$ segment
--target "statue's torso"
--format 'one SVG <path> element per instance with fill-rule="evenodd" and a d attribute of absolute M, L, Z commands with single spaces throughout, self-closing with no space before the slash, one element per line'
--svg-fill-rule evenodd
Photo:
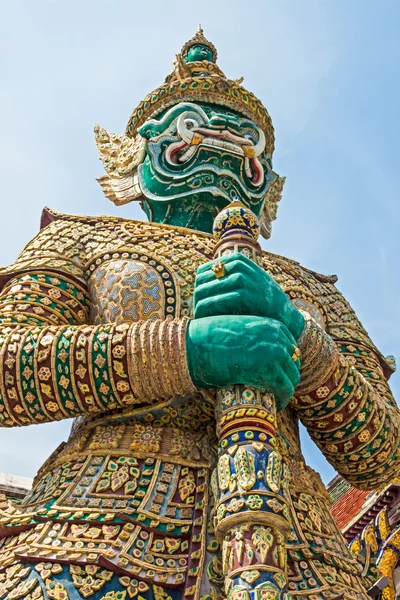
<path fill-rule="evenodd" d="M 221 582 L 221 565 L 217 545 L 213 539 L 210 515 L 209 479 L 215 460 L 213 447 L 214 437 L 213 394 L 198 394 L 194 396 L 155 403 L 151 407 L 133 403 L 124 410 L 111 410 L 106 414 L 94 414 L 76 420 L 67 444 L 62 444 L 39 471 L 32 491 L 12 516 L 8 507 L 3 514 L 3 528 L 14 524 L 17 537 L 5 538 L 0 549 L 0 559 L 6 562 L 16 553 L 22 563 L 47 562 L 48 581 L 58 581 L 62 575 L 66 592 L 77 591 L 84 597 L 102 597 L 112 590 L 125 591 L 131 598 L 138 596 L 155 600 L 199 597 Z M 54 223 L 48 228 L 53 243 L 43 261 L 44 268 L 61 259 L 54 256 L 54 250 L 68 259 L 75 275 L 87 280 L 92 302 L 91 324 L 124 323 L 140 320 L 191 316 L 195 276 L 198 266 L 213 257 L 214 242 L 211 236 L 182 229 L 106 218 L 89 223 Z M 280 430 L 291 475 L 289 503 L 292 511 L 293 529 L 288 541 L 289 591 L 312 598 L 332 598 L 346 587 L 353 598 L 362 598 L 363 589 L 357 575 L 358 567 L 350 556 L 329 511 L 329 500 L 319 477 L 305 465 L 300 447 L 297 417 L 289 407 L 279 415 Z M 323 326 L 345 316 L 346 306 L 330 279 L 310 272 L 293 261 L 265 253 L 264 265 L 296 303 L 308 307 Z M 29 577 L 41 577 L 36 566 Z M 349 311 L 349 327 L 357 323 Z M 26 531 L 33 519 L 38 523 Z"/>

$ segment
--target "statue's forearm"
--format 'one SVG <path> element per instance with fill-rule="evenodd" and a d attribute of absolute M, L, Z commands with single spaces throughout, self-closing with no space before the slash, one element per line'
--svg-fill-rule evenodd
<path fill-rule="evenodd" d="M 63 326 L 51 326 L 36 328 L 19 327 L 4 336 L 0 356 L 0 376 L 1 380 L 0 421 L 2 426 L 15 426 L 57 420 L 94 412 L 108 410 L 129 405 L 182 395 L 194 390 L 186 365 L 185 337 L 187 320 L 175 320 L 142 322 L 132 325 Z"/>
<path fill-rule="evenodd" d="M 296 391 L 293 403 L 304 425 L 327 459 L 342 476 L 357 487 L 368 489 L 379 487 L 389 480 L 398 469 L 399 417 L 399 410 L 383 396 L 378 393 L 367 379 L 354 365 L 357 361 L 352 357 L 341 354 L 332 339 L 315 324 L 309 322 L 304 335 L 300 342 L 303 351 L 302 372 L 302 380 Z"/>
<path fill-rule="evenodd" d="M 0 404 L 0 425 L 10 427 L 57 420 L 94 412 L 182 395 L 194 390 L 186 365 L 185 339 L 186 331 L 186 320 L 143 322 L 133 325 L 101 325 L 56 327 L 19 327 L 3 337 L 0 360 L 1 395 Z"/>
<path fill-rule="evenodd" d="M 186 359 L 186 334 L 187 320 L 171 320 L 128 324 L 87 325 L 82 323 L 87 317 L 83 288 L 58 275 L 36 274 L 17 278 L 6 287 L 0 298 L 0 313 L 2 320 L 0 327 L 0 425 L 10 427 L 52 421 L 105 410 L 182 395 L 195 389 L 188 373 Z"/>

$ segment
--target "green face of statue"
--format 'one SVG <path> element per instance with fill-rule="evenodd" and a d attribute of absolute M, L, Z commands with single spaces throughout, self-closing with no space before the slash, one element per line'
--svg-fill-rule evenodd
<path fill-rule="evenodd" d="M 187 55 L 186 62 L 190 62 L 201 61 L 206 60 L 212 62 L 214 61 L 213 53 L 211 49 L 204 45 L 197 44 L 189 48 Z"/>
<path fill-rule="evenodd" d="M 145 123 L 137 132 L 148 141 L 145 160 L 139 167 L 139 183 L 145 199 L 145 209 L 151 221 L 168 223 L 210 232 L 216 214 L 237 197 L 255 213 L 259 215 L 267 190 L 274 179 L 270 158 L 266 156 L 264 134 L 251 120 L 222 107 L 201 103 L 197 104 L 185 102 L 165 111 L 162 115 Z"/>

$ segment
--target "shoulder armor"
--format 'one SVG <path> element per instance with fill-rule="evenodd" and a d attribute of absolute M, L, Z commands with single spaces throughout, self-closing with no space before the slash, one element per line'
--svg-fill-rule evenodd
<path fill-rule="evenodd" d="M 338 277 L 336 274 L 326 275 L 313 271 L 304 267 L 301 267 L 306 271 L 307 271 L 317 279 L 322 282 L 324 282 L 334 284 L 338 281 Z"/>
<path fill-rule="evenodd" d="M 172 231 L 175 238 L 202 248 L 205 255 L 212 258 L 214 242 L 213 236 L 184 228 L 132 220 L 124 218 L 108 216 L 77 216 L 60 213 L 47 207 L 43 211 L 41 219 L 41 230 L 25 247 L 15 262 L 0 269 L 0 290 L 8 280 L 19 273 L 46 270 L 62 272 L 85 282 L 88 267 L 98 256 L 119 252 L 135 244 L 135 240 L 140 237 L 146 240 L 154 236 L 169 240 Z"/>
<path fill-rule="evenodd" d="M 114 223 L 114 224 L 125 221 L 131 222 L 127 219 L 113 216 L 95 216 L 73 215 L 59 212 L 46 206 L 42 212 L 40 224 L 40 228 L 43 229 L 55 221 L 66 221 L 70 223 L 76 223 L 94 226 L 103 223 Z"/>
<path fill-rule="evenodd" d="M 336 342 L 352 342 L 366 347 L 375 352 L 387 380 L 395 370 L 395 364 L 390 357 L 386 358 L 375 345 L 353 309 L 343 295 L 335 285 L 338 279 L 337 275 L 324 275 L 311 270 L 290 259 L 264 252 L 263 257 L 264 266 L 282 287 L 298 308 L 308 310 L 319 324 L 323 326 Z"/>
<path fill-rule="evenodd" d="M 84 267 L 83 263 L 84 257 L 83 246 L 80 242 L 81 238 L 92 228 L 77 218 L 65 219 L 66 215 L 59 214 L 46 208 L 42 214 L 40 231 L 25 247 L 16 260 L 8 266 L 0 267 L 0 290 L 8 280 L 19 273 L 47 270 L 58 271 L 84 281 Z"/>

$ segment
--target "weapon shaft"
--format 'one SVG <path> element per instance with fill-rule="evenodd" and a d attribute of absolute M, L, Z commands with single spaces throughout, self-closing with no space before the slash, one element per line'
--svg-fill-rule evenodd
<path fill-rule="evenodd" d="M 276 406 L 274 397 L 267 391 L 243 385 L 236 385 L 230 388 L 218 391 L 216 411 L 218 440 L 219 444 L 217 474 L 214 478 L 214 488 L 217 497 L 214 522 L 216 539 L 222 544 L 226 596 L 230 600 L 262 600 L 283 598 L 287 582 L 285 541 L 290 528 L 290 518 L 283 488 L 288 479 L 287 468 L 283 463 L 277 437 Z M 261 265 L 261 249 L 257 241 L 258 221 L 254 214 L 240 203 L 234 202 L 217 216 L 214 226 L 214 232 L 218 240 L 215 253 L 215 259 L 233 252 L 240 252 Z"/>

